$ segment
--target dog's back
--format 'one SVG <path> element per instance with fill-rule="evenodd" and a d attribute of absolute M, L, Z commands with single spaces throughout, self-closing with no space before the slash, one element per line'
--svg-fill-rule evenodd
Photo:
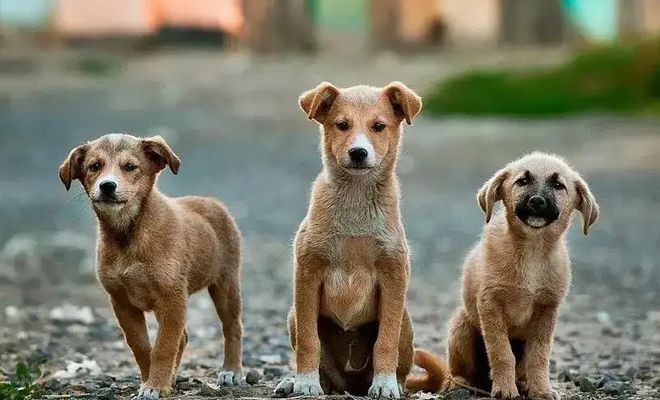
<path fill-rule="evenodd" d="M 186 236 L 187 250 L 190 257 L 198 261 L 197 265 L 190 265 L 189 286 L 192 293 L 219 279 L 223 276 L 237 274 L 240 267 L 241 244 L 240 233 L 235 221 L 224 204 L 218 200 L 210 197 L 188 196 L 170 199 L 170 201 L 177 206 L 172 209 L 180 213 L 178 218 L 181 222 L 182 234 Z M 206 268 L 199 264 L 208 264 Z"/>

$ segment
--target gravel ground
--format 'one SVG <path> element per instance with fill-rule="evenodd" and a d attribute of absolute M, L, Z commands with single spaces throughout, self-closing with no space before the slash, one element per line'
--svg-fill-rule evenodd
<path fill-rule="evenodd" d="M 178 177 L 165 172 L 159 185 L 171 196 L 192 193 L 214 195 L 224 200 L 237 218 L 244 235 L 245 371 L 259 383 L 235 389 L 215 389 L 214 377 L 222 356 L 220 327 L 207 295 L 195 295 L 190 299 L 189 340 L 173 398 L 269 398 L 276 382 L 290 371 L 285 318 L 291 299 L 291 238 L 306 209 L 309 186 L 320 168 L 317 128 L 296 110 L 296 95 L 324 79 L 343 85 L 365 82 L 379 84 L 401 79 L 423 92 L 436 77 L 474 65 L 538 63 L 555 61 L 561 55 L 544 53 L 485 54 L 471 56 L 452 54 L 414 59 L 386 56 L 373 60 L 301 59 L 276 60 L 202 53 L 178 52 L 143 56 L 130 61 L 118 56 L 119 72 L 112 76 L 94 79 L 65 71 L 76 53 L 49 53 L 30 59 L 37 66 L 26 73 L 0 74 L 0 108 L 0 287 L 0 381 L 9 377 L 19 359 L 42 367 L 43 394 L 51 398 L 129 398 L 138 388 L 137 370 L 94 276 L 94 218 L 77 185 L 68 194 L 57 179 L 57 168 L 72 146 L 106 132 L 119 131 L 165 135 L 183 162 Z M 572 291 L 561 313 L 551 365 L 552 384 L 567 398 L 660 398 L 660 230 L 660 137 L 657 119 L 585 116 L 546 120 L 523 120 L 450 118 L 439 120 L 422 118 L 406 130 L 400 167 L 404 221 L 413 252 L 413 277 L 409 297 L 418 345 L 443 354 L 447 318 L 457 302 L 461 260 L 480 233 L 483 217 L 473 197 L 479 186 L 500 166 L 526 152 L 536 149 L 561 153 L 587 178 L 602 208 L 602 218 L 586 238 L 575 225 L 570 233 L 574 278 Z M 471 394 L 459 391 L 444 398 L 468 398 Z M 156 327 L 152 318 L 148 323 L 153 336 Z"/>

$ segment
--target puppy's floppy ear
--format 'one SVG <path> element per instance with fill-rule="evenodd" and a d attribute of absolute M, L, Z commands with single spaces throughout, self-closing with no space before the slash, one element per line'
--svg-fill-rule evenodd
<path fill-rule="evenodd" d="M 401 82 L 392 82 L 384 88 L 384 93 L 390 102 L 396 115 L 405 120 L 408 125 L 412 125 L 412 121 L 422 108 L 422 99 L 416 93 Z"/>
<path fill-rule="evenodd" d="M 154 136 L 152 137 L 142 139 L 142 145 L 145 152 L 148 157 L 156 161 L 159 165 L 159 170 L 163 170 L 167 164 L 173 173 L 177 175 L 180 165 L 180 160 L 161 136 Z"/>
<path fill-rule="evenodd" d="M 66 160 L 61 165 L 59 169 L 59 176 L 67 191 L 69 190 L 73 181 L 77 179 L 84 179 L 82 165 L 85 155 L 89 148 L 89 144 L 83 144 L 71 150 Z"/>
<path fill-rule="evenodd" d="M 591 192 L 585 180 L 579 176 L 575 182 L 575 186 L 577 194 L 576 208 L 582 215 L 583 224 L 582 225 L 582 230 L 585 236 L 588 234 L 589 227 L 596 222 L 599 216 L 600 210 L 595 198 Z"/>
<path fill-rule="evenodd" d="M 508 176 L 510 172 L 506 169 L 502 169 L 487 181 L 484 184 L 477 194 L 477 201 L 486 216 L 486 224 L 491 220 L 494 205 L 497 201 L 502 200 L 501 185 Z"/>
<path fill-rule="evenodd" d="M 328 82 L 323 82 L 315 88 L 305 92 L 299 97 L 299 104 L 302 109 L 310 120 L 315 120 L 323 125 L 326 116 L 332 106 L 333 103 L 339 94 L 339 89 L 330 83 Z"/>

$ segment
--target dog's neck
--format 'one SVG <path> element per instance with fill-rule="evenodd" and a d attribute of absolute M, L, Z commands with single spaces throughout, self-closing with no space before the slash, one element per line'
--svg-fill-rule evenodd
<path fill-rule="evenodd" d="M 325 208 L 331 217 L 331 222 L 338 233 L 356 236 L 363 235 L 379 235 L 387 229 L 388 220 L 399 218 L 398 179 L 394 173 L 383 174 L 372 171 L 363 175 L 352 175 L 345 171 L 330 171 L 326 167 L 319 178 L 325 181 L 321 207 Z"/>
<path fill-rule="evenodd" d="M 103 211 L 95 210 L 98 223 L 100 239 L 111 242 L 120 247 L 125 247 L 130 245 L 147 241 L 150 237 L 149 232 L 167 232 L 158 225 L 167 224 L 169 219 L 166 215 L 170 210 L 165 197 L 154 187 L 147 196 L 139 203 L 125 205 L 129 209 L 124 209 L 116 211 Z"/>

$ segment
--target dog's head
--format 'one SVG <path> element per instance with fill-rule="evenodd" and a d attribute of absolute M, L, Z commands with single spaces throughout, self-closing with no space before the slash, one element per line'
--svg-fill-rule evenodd
<path fill-rule="evenodd" d="M 95 140 L 74 148 L 59 169 L 59 177 L 68 191 L 73 180 L 79 180 L 98 214 L 136 213 L 143 200 L 151 191 L 159 172 L 167 166 L 176 174 L 181 162 L 162 137 L 140 138 L 125 134 L 109 134 Z"/>
<path fill-rule="evenodd" d="M 510 223 L 515 223 L 526 231 L 543 229 L 561 233 L 568 227 L 572 210 L 576 209 L 581 212 L 583 220 L 583 233 L 586 235 L 590 226 L 595 223 L 599 215 L 599 207 L 587 184 L 581 176 L 564 162 L 561 158 L 543 153 L 535 152 L 511 163 L 499 171 L 483 185 L 477 196 L 478 203 L 486 214 L 486 223 L 490 220 L 495 202 L 502 200 Z"/>
<path fill-rule="evenodd" d="M 384 166 L 394 165 L 398 152 L 401 133 L 401 124 L 405 120 L 409 125 L 422 108 L 421 98 L 401 82 L 394 82 L 384 87 L 356 86 L 340 89 L 325 81 L 315 88 L 302 94 L 299 99 L 300 106 L 309 118 L 314 120 L 320 124 L 323 138 L 323 155 L 325 166 L 355 175 L 367 174 L 371 171 L 382 170 Z"/>

